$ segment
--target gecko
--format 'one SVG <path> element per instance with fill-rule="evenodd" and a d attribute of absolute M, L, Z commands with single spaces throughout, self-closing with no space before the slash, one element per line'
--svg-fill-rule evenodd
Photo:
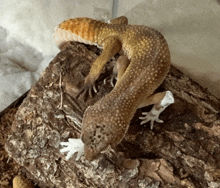
<path fill-rule="evenodd" d="M 132 25 L 128 24 L 128 19 L 124 16 L 112 20 L 108 23 L 89 18 L 76 18 L 67 20 L 59 24 L 55 29 L 54 38 L 59 48 L 69 41 L 75 41 L 87 44 L 95 45 L 104 50 L 91 66 L 89 74 L 85 77 L 83 89 L 78 92 L 83 93 L 90 92 L 94 86 L 108 60 L 122 50 L 124 55 L 120 56 L 116 63 L 117 68 L 117 81 L 112 91 L 103 97 L 93 105 L 88 107 L 84 112 L 81 129 L 81 138 L 77 139 L 71 138 L 66 142 L 61 142 L 61 152 L 67 152 L 67 161 L 73 154 L 78 152 L 76 160 L 84 154 L 86 160 L 91 161 L 98 158 L 100 154 L 108 151 L 118 145 L 126 135 L 130 122 L 134 115 L 137 109 L 145 106 L 154 105 L 150 112 L 144 112 L 140 118 L 142 120 L 141 125 L 150 121 L 152 130 L 155 121 L 160 123 L 164 122 L 158 118 L 160 113 L 168 106 L 174 102 L 174 98 L 171 92 L 167 91 L 156 93 L 153 92 L 158 88 L 165 78 L 169 70 L 171 62 L 169 47 L 165 39 L 161 33 L 154 29 L 143 25 Z"/>

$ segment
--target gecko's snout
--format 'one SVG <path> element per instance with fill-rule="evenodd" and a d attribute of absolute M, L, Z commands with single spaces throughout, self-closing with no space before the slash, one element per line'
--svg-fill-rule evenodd
<path fill-rule="evenodd" d="M 100 154 L 100 152 L 96 152 L 95 148 L 92 148 L 88 146 L 84 145 L 84 155 L 85 159 L 89 161 L 93 161 L 93 160 L 97 159 Z"/>

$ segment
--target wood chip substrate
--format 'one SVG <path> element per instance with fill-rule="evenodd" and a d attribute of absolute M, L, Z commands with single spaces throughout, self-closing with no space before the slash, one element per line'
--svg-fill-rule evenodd
<path fill-rule="evenodd" d="M 97 101 L 112 90 L 110 78 L 114 64 L 118 56 L 111 59 L 97 82 L 96 86 L 98 93 L 93 93 L 93 97 L 75 97 L 82 86 L 85 77 L 89 72 L 91 65 L 101 52 L 95 47 L 71 42 L 66 44 L 42 74 L 38 82 L 32 87 L 27 96 L 19 107 L 11 127 L 11 132 L 6 142 L 5 149 L 14 160 L 27 171 L 27 177 L 33 181 L 38 187 L 76 188 L 92 187 L 119 188 L 172 187 L 190 187 L 194 188 L 220 187 L 220 114 L 220 100 L 215 97 L 185 75 L 172 66 L 170 71 L 165 80 L 157 91 L 170 90 L 174 95 L 175 103 L 171 105 L 161 114 L 160 118 L 165 121 L 162 125 L 156 122 L 152 131 L 149 124 L 141 125 L 139 118 L 142 112 L 150 111 L 152 106 L 138 109 L 131 123 L 127 134 L 121 143 L 112 151 L 91 162 L 86 161 L 83 156 L 77 162 L 75 159 L 76 155 L 67 161 L 64 154 L 60 153 L 60 142 L 66 141 L 70 138 L 79 138 L 82 118 L 85 109 Z"/>

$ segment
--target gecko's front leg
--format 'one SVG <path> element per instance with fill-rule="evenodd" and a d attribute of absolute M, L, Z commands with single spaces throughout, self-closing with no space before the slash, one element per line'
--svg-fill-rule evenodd
<path fill-rule="evenodd" d="M 93 64 L 91 68 L 89 73 L 85 79 L 84 84 L 84 86 L 80 90 L 77 95 L 76 98 L 78 98 L 82 93 L 84 98 L 86 94 L 88 91 L 91 98 L 92 96 L 92 90 L 93 88 L 96 93 L 95 84 L 96 81 L 99 77 L 105 65 L 109 60 L 112 57 L 122 49 L 122 47 L 121 43 L 117 38 L 113 37 L 108 37 L 102 42 L 103 44 L 103 51 L 102 53 L 96 60 Z"/>
<path fill-rule="evenodd" d="M 76 97 L 77 98 L 81 95 L 82 95 L 84 99 L 88 91 L 90 97 L 92 97 L 92 89 L 96 94 L 97 92 L 95 85 L 96 80 L 98 79 L 97 76 L 96 76 L 89 74 L 85 79 L 83 87 L 80 89 Z"/>

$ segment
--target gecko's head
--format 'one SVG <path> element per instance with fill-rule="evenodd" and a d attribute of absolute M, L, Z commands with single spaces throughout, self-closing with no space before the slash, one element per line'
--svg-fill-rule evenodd
<path fill-rule="evenodd" d="M 109 118 L 103 118 L 103 114 L 99 115 L 102 113 L 97 113 L 95 109 L 92 107 L 88 107 L 84 114 L 82 125 L 82 131 L 81 140 L 83 141 L 84 145 L 84 155 L 87 160 L 91 161 L 95 159 L 100 156 L 100 154 L 108 150 L 114 141 L 113 142 L 114 136 L 112 133 L 107 121 L 104 121 Z"/>
<path fill-rule="evenodd" d="M 107 150 L 111 148 L 111 136 L 109 133 L 109 132 L 104 131 L 105 129 L 105 125 L 95 125 L 93 124 L 95 128 L 93 129 L 85 129 L 83 130 L 81 138 L 84 144 L 84 155 L 85 159 L 91 161 L 99 157 L 101 153 L 103 153 L 107 151 Z M 90 125 L 91 127 L 91 124 Z"/>

